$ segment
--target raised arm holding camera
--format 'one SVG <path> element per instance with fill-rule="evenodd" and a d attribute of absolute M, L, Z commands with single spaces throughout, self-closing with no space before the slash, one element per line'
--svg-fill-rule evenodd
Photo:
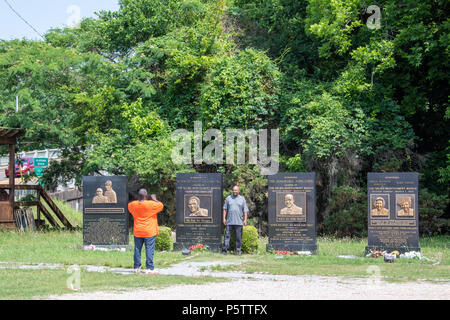
<path fill-rule="evenodd" d="M 139 273 L 141 269 L 141 255 L 142 247 L 145 243 L 146 253 L 146 270 L 142 272 L 145 274 L 158 274 L 154 269 L 154 265 L 153 260 L 155 247 L 156 237 L 159 233 L 157 215 L 159 213 L 163 210 L 164 206 L 156 197 L 153 193 L 151 196 L 151 200 L 148 200 L 148 195 L 145 189 L 139 190 L 138 201 L 131 202 L 128 206 L 129 212 L 134 216 L 134 229 L 133 231 L 135 244 L 134 255 L 134 268 L 136 273 Z"/>

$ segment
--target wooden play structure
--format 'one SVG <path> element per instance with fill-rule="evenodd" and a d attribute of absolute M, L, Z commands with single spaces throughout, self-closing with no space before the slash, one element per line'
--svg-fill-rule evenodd
<path fill-rule="evenodd" d="M 41 220 L 41 212 L 51 226 L 58 229 L 62 227 L 69 229 L 73 229 L 73 227 L 56 205 L 44 189 L 39 185 L 24 185 L 15 183 L 15 151 L 17 143 L 17 139 L 25 134 L 25 130 L 21 129 L 12 129 L 0 127 L 0 145 L 9 145 L 9 180 L 8 184 L 0 184 L 0 227 L 13 228 L 19 227 L 17 221 L 19 216 L 23 214 L 22 207 L 36 206 L 37 212 L 37 218 L 32 224 L 39 228 L 44 224 L 44 220 Z M 14 190 L 32 190 L 36 191 L 36 201 L 15 202 Z M 59 220 L 62 226 L 56 221 Z M 41 202 L 42 199 L 45 203 Z"/>

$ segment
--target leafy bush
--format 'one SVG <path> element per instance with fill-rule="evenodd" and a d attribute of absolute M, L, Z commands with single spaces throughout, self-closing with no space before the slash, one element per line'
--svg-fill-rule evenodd
<path fill-rule="evenodd" d="M 419 194 L 419 232 L 424 235 L 434 235 L 443 234 L 448 232 L 448 219 L 443 218 L 446 209 L 450 201 L 449 197 L 446 195 L 437 195 L 434 193 L 430 192 L 426 189 L 422 189 Z"/>
<path fill-rule="evenodd" d="M 168 251 L 172 250 L 173 246 L 172 234 L 172 230 L 168 227 L 161 226 L 160 228 L 159 226 L 159 234 L 156 239 L 155 249 L 159 251 Z"/>
<path fill-rule="evenodd" d="M 202 120 L 211 128 L 266 128 L 274 123 L 280 114 L 278 108 L 280 73 L 276 65 L 265 53 L 251 49 L 246 49 L 231 57 L 225 56 L 217 62 L 206 76 L 205 82 L 202 86 L 199 98 L 199 107 L 202 112 Z"/>
<path fill-rule="evenodd" d="M 252 253 L 257 251 L 259 246 L 259 239 L 257 230 L 255 227 L 247 225 L 243 227 L 242 244 L 241 250 L 245 253 Z M 231 250 L 235 250 L 235 233 L 233 233 L 231 237 L 230 244 L 230 248 Z"/>
<path fill-rule="evenodd" d="M 323 233 L 330 234 L 340 237 L 356 237 L 367 236 L 367 195 L 359 190 L 359 189 L 348 186 L 334 187 L 328 206 L 328 214 L 325 219 L 323 225 Z"/>

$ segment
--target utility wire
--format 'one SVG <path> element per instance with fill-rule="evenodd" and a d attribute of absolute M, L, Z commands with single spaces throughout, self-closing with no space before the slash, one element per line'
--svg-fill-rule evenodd
<path fill-rule="evenodd" d="M 45 40 L 41 33 L 40 33 L 25 19 L 13 8 L 7 0 L 4 0 L 4 1 L 15 14 L 22 20 L 31 28 L 44 40 Z"/>

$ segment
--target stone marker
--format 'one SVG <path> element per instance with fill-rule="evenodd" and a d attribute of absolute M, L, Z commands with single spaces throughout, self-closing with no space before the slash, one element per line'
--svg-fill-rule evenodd
<path fill-rule="evenodd" d="M 390 252 L 396 250 L 402 253 L 409 251 L 420 251 L 419 240 L 418 184 L 418 173 L 368 173 L 368 245 L 366 248 L 366 254 L 371 250 L 389 251 Z"/>
<path fill-rule="evenodd" d="M 176 242 L 174 245 L 174 250 L 181 250 L 186 249 L 195 244 L 203 244 L 208 246 L 210 250 L 217 251 L 221 248 L 223 226 L 222 225 L 222 174 L 218 173 L 209 173 L 205 174 L 193 173 L 182 173 L 177 174 L 176 197 Z"/>
<path fill-rule="evenodd" d="M 128 192 L 127 188 L 128 178 L 124 176 L 102 177 L 104 176 L 91 176 L 83 178 L 83 245 L 108 246 L 129 246 L 129 238 L 128 221 L 129 217 L 128 208 Z"/>
<path fill-rule="evenodd" d="M 316 238 L 316 219 L 315 196 L 315 173 L 280 173 L 268 177 L 268 191 L 269 242 L 266 248 L 267 252 L 271 249 L 277 250 L 298 251 L 310 251 L 314 253 L 317 249 Z"/>

